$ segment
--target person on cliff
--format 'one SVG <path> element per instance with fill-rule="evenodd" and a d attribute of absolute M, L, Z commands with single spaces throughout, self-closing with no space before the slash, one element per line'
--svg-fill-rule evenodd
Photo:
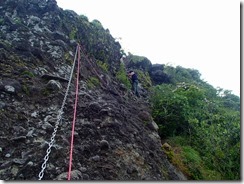
<path fill-rule="evenodd" d="M 128 75 L 131 81 L 132 85 L 133 93 L 138 97 L 139 97 L 138 88 L 138 78 L 135 72 L 131 70 L 131 71 L 128 72 Z"/>

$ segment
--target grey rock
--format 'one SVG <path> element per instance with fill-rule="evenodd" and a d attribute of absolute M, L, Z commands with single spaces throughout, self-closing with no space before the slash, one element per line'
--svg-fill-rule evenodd
<path fill-rule="evenodd" d="M 12 138 L 9 140 L 16 141 L 26 140 L 26 136 L 19 136 L 17 137 Z"/>
<path fill-rule="evenodd" d="M 71 180 L 78 180 L 82 179 L 82 173 L 78 170 L 74 170 L 72 171 L 71 172 Z M 67 180 L 68 173 L 66 172 L 64 173 L 63 173 L 57 176 L 56 179 L 57 180 Z"/>
<path fill-rule="evenodd" d="M 36 111 L 32 113 L 31 112 L 31 117 L 37 118 L 38 114 Z"/>
<path fill-rule="evenodd" d="M 15 93 L 15 91 L 16 91 L 14 87 L 9 85 L 5 85 L 7 86 L 4 86 L 5 90 L 5 92 L 11 93 Z"/>
<path fill-rule="evenodd" d="M 16 176 L 19 171 L 19 168 L 16 166 L 12 166 L 11 171 L 12 175 Z"/>
<path fill-rule="evenodd" d="M 84 173 L 85 172 L 87 171 L 87 168 L 83 167 L 79 167 L 81 168 L 79 170 Z"/>
<path fill-rule="evenodd" d="M 11 154 L 8 153 L 4 156 L 7 158 L 11 157 Z"/>
<path fill-rule="evenodd" d="M 141 120 L 145 122 L 149 122 L 152 118 L 150 114 L 149 112 L 148 114 L 148 112 L 144 110 L 142 111 L 138 114 L 138 116 Z"/>
<path fill-rule="evenodd" d="M 13 158 L 13 163 L 19 164 L 22 165 L 26 162 L 26 159 L 19 159 L 15 158 L 14 160 Z"/>
<path fill-rule="evenodd" d="M 90 178 L 88 174 L 84 174 L 82 175 L 83 179 L 84 180 L 89 180 Z"/>
<path fill-rule="evenodd" d="M 147 123 L 147 128 L 148 126 L 151 130 L 155 131 L 158 131 L 159 127 L 158 126 L 154 121 L 149 121 L 151 122 Z"/>
<path fill-rule="evenodd" d="M 178 174 L 174 167 L 170 165 L 161 149 L 160 139 L 157 132 L 158 127 L 154 123 L 149 112 L 150 107 L 142 94 L 142 98 L 133 100 L 128 91 L 116 78 L 117 73 L 120 67 L 121 47 L 108 32 L 110 31 L 101 29 L 97 21 L 91 22 L 84 17 L 78 15 L 74 12 L 58 8 L 55 0 L 1 0 L 0 13 L 2 18 L 0 28 L 0 57 L 2 70 L 0 84 L 0 118 L 1 122 L 0 137 L 0 152 L 2 156 L 0 163 L 0 179 L 5 180 L 35 180 L 50 142 L 59 110 L 65 93 L 73 62 L 77 40 L 81 40 L 82 53 L 81 58 L 79 98 L 78 103 L 73 152 L 74 163 L 71 180 L 137 180 L 146 179 L 155 180 L 180 180 L 184 178 Z M 67 180 L 67 169 L 68 162 L 67 158 L 69 151 L 75 87 L 75 82 L 73 79 L 64 109 L 63 117 L 57 131 L 43 180 Z M 162 82 L 163 70 L 159 68 L 149 71 L 150 75 Z M 88 81 L 95 78 L 99 79 L 99 85 L 91 89 Z M 145 60 L 141 63 L 144 70 L 148 70 L 150 63 Z M 35 75 L 32 77 L 24 77 L 22 71 L 30 71 Z M 70 35 L 77 31 L 75 41 Z M 98 60 L 102 62 L 106 68 L 100 67 Z M 141 93 L 143 86 L 139 84 Z"/>
<path fill-rule="evenodd" d="M 100 146 L 102 150 L 106 150 L 110 148 L 108 141 L 104 140 L 103 139 L 100 143 Z"/>
<path fill-rule="evenodd" d="M 92 157 L 89 159 L 97 162 L 98 161 L 100 161 L 100 156 L 97 155 Z"/>
<path fill-rule="evenodd" d="M 4 109 L 6 106 L 6 104 L 5 103 L 0 101 L 0 109 Z"/>
<path fill-rule="evenodd" d="M 0 91 L 1 89 L 7 93 L 12 94 L 16 94 L 20 92 L 22 87 L 21 86 L 20 82 L 16 80 L 10 79 L 5 80 L 1 81 L 0 86 Z"/>
<path fill-rule="evenodd" d="M 12 161 L 7 161 L 5 162 L 0 165 L 0 169 L 4 169 L 10 167 L 12 165 Z"/>
<path fill-rule="evenodd" d="M 62 85 L 60 84 L 61 83 L 55 80 L 50 80 L 47 84 L 47 89 L 49 89 L 55 91 L 59 91 L 62 87 Z"/>
<path fill-rule="evenodd" d="M 35 164 L 31 161 L 30 160 L 27 164 L 27 166 L 33 166 Z"/>
<path fill-rule="evenodd" d="M 34 127 L 31 127 L 26 136 L 27 137 L 33 137 L 33 136 L 35 129 Z"/>

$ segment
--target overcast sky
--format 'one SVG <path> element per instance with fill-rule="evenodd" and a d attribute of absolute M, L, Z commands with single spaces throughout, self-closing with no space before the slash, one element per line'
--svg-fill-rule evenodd
<path fill-rule="evenodd" d="M 202 75 L 202 79 L 215 87 L 220 87 L 231 91 L 236 95 L 240 96 L 240 1 L 236 0 L 56 0 L 60 8 L 73 10 L 78 14 L 86 15 L 90 21 L 96 19 L 100 21 L 105 29 L 108 28 L 114 38 L 122 38 L 119 40 L 123 49 L 130 52 L 135 55 L 144 56 L 148 58 L 152 63 L 169 64 L 173 66 L 179 65 L 185 68 L 197 69 Z"/>

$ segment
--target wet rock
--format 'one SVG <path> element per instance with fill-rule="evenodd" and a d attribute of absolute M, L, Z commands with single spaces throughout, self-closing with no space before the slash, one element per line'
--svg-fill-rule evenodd
<path fill-rule="evenodd" d="M 11 157 L 11 155 L 12 154 L 8 153 L 4 156 L 7 158 Z"/>
<path fill-rule="evenodd" d="M 6 106 L 6 104 L 5 103 L 0 101 L 0 109 L 4 109 Z"/>
<path fill-rule="evenodd" d="M 100 161 L 100 156 L 97 155 L 92 157 L 89 159 L 97 162 Z"/>
<path fill-rule="evenodd" d="M 98 114 L 102 108 L 102 105 L 98 102 L 93 102 L 88 105 L 88 109 L 87 110 L 91 113 Z"/>
<path fill-rule="evenodd" d="M 150 114 L 151 113 L 149 113 L 146 111 L 141 111 L 138 115 L 138 116 L 141 120 L 145 122 L 149 122 L 152 118 Z"/>
<path fill-rule="evenodd" d="M 26 159 L 19 159 L 15 158 L 14 160 L 13 158 L 13 163 L 23 165 L 26 161 Z"/>
<path fill-rule="evenodd" d="M 35 69 L 34 72 L 35 75 L 43 76 L 44 75 L 49 72 L 44 68 L 43 67 L 39 67 Z"/>
<path fill-rule="evenodd" d="M 62 86 L 58 81 L 54 80 L 50 80 L 47 84 L 47 89 L 54 91 L 59 91 L 62 87 Z"/>
<path fill-rule="evenodd" d="M 87 171 L 87 168 L 83 167 L 79 167 L 81 168 L 79 170 L 83 173 Z"/>
<path fill-rule="evenodd" d="M 61 77 L 48 74 L 45 74 L 41 76 L 41 78 L 49 80 L 58 80 L 62 82 L 68 82 L 68 79 Z"/>
<path fill-rule="evenodd" d="M 130 166 L 127 170 L 128 175 L 129 174 L 138 173 L 138 172 L 135 166 L 131 165 L 133 166 Z"/>
<path fill-rule="evenodd" d="M 31 161 L 30 160 L 27 164 L 27 166 L 33 166 L 35 164 Z"/>
<path fill-rule="evenodd" d="M 109 149 L 110 146 L 109 145 L 108 141 L 104 140 L 103 139 L 100 143 L 100 146 L 102 150 L 106 150 Z"/>
<path fill-rule="evenodd" d="M 119 124 L 118 120 L 115 119 L 110 117 L 106 117 L 104 121 L 102 122 L 100 126 L 102 127 L 100 128 L 109 127 L 114 127 L 119 126 Z"/>
<path fill-rule="evenodd" d="M 47 122 L 40 122 L 41 124 L 42 129 L 47 130 L 53 130 L 54 127 L 52 127 L 54 126 Z"/>
<path fill-rule="evenodd" d="M 159 137 L 158 133 L 154 132 L 153 132 L 148 135 L 151 139 L 151 140 L 160 145 L 161 145 L 160 135 Z M 151 144 L 150 146 L 152 146 Z"/>
<path fill-rule="evenodd" d="M 36 111 L 32 113 L 31 112 L 31 117 L 37 118 L 38 114 Z"/>
<path fill-rule="evenodd" d="M 25 141 L 26 140 L 26 136 L 17 136 L 19 137 L 15 137 L 9 140 L 13 141 Z"/>
<path fill-rule="evenodd" d="M 33 136 L 35 129 L 34 127 L 30 127 L 30 129 L 27 134 L 26 137 L 33 137 Z"/>
<path fill-rule="evenodd" d="M 164 83 L 170 83 L 170 76 L 165 73 L 164 73 L 163 69 L 164 71 L 164 65 L 160 64 L 154 64 L 149 70 L 149 72 L 152 82 L 156 85 Z"/>
<path fill-rule="evenodd" d="M 7 161 L 5 162 L 0 165 L 0 169 L 5 169 L 11 166 L 12 165 L 12 161 Z"/>
<path fill-rule="evenodd" d="M 4 85 L 5 91 L 5 92 L 12 93 L 14 94 L 16 90 L 15 89 L 13 86 L 7 85 L 5 87 Z"/>
<path fill-rule="evenodd" d="M 89 180 L 90 178 L 88 174 L 84 174 L 82 175 L 83 179 L 84 180 Z"/>
<path fill-rule="evenodd" d="M 1 89 L 7 93 L 12 94 L 16 94 L 20 92 L 21 90 L 21 86 L 20 82 L 16 80 L 8 79 L 9 80 L 5 80 L 1 81 L 0 86 L 0 92 L 1 90 Z"/>
<path fill-rule="evenodd" d="M 139 99 L 133 99 L 128 93 L 126 87 L 120 84 L 116 78 L 116 74 L 120 69 L 121 45 L 109 34 L 109 30 L 99 29 L 99 33 L 95 30 L 96 26 L 85 18 L 76 14 L 75 12 L 58 8 L 55 0 L 9 0 L 5 1 L 1 1 L 0 14 L 3 18 L 0 28 L 1 32 L 0 37 L 0 73 L 1 77 L 0 84 L 0 135 L 0 152 L 3 158 L 0 162 L 0 178 L 6 180 L 36 180 L 37 176 L 51 139 L 54 139 L 45 174 L 43 180 L 67 180 L 66 168 L 68 164 L 67 155 L 69 151 L 75 89 L 75 80 L 71 81 L 70 90 L 63 111 L 63 115 L 54 138 L 52 137 L 58 111 L 60 109 L 65 92 L 75 54 L 76 40 L 81 40 L 82 60 L 80 71 L 80 83 L 73 152 L 74 167 L 71 176 L 71 180 L 140 180 L 144 179 L 155 180 L 175 179 L 179 181 L 183 178 L 167 160 L 161 148 L 160 138 L 157 133 L 158 128 L 154 123 L 149 112 L 149 104 L 145 102 L 143 97 Z M 145 59 L 141 64 L 143 70 L 149 70 L 154 77 L 162 82 L 160 78 L 163 74 L 160 67 L 150 71 L 151 64 Z M 89 80 L 97 78 L 100 84 L 90 89 L 87 84 Z M 30 77 L 22 72 L 31 71 L 34 75 Z M 98 60 L 105 63 L 103 68 L 98 66 Z M 76 32 L 75 37 L 70 36 Z M 88 41 L 92 39 L 94 43 Z"/>
<path fill-rule="evenodd" d="M 83 179 L 82 174 L 79 170 L 74 170 L 72 171 L 71 172 L 71 180 L 79 180 Z M 67 180 L 68 173 L 66 172 L 64 173 L 63 173 L 57 176 L 55 180 Z"/>
<path fill-rule="evenodd" d="M 151 121 L 147 123 L 147 127 L 152 130 L 154 131 L 158 131 L 159 127 L 158 126 L 154 121 Z"/>

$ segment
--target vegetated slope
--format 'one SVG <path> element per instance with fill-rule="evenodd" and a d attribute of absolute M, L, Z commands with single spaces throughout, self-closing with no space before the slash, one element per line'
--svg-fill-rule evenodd
<path fill-rule="evenodd" d="M 143 80 L 141 85 L 146 88 L 150 87 L 150 100 L 152 108 L 152 115 L 159 128 L 159 135 L 161 136 L 164 150 L 170 159 L 189 179 L 198 180 L 240 180 L 240 141 L 241 133 L 240 128 L 241 124 L 240 107 L 240 97 L 235 95 L 229 90 L 225 90 L 221 88 L 216 89 L 211 85 L 201 79 L 198 71 L 194 69 L 187 69 L 180 66 L 174 67 L 161 64 L 152 65 L 150 61 L 145 57 L 129 54 L 125 62 L 128 67 L 132 68 L 139 74 L 139 78 Z"/>
<path fill-rule="evenodd" d="M 81 60 L 79 98 L 74 140 L 73 161 L 71 179 L 78 180 L 182 180 L 187 179 L 171 165 L 162 151 L 160 138 L 157 132 L 158 128 L 151 116 L 148 103 L 142 98 L 137 100 L 116 77 L 121 69 L 120 59 L 122 56 L 119 43 L 110 35 L 109 30 L 104 30 L 99 21 L 89 22 L 86 17 L 78 15 L 72 11 L 59 9 L 55 0 L 0 0 L 0 30 L 0 151 L 1 155 L 0 164 L 0 180 L 37 180 L 49 142 L 57 121 L 57 115 L 63 100 L 75 53 L 77 42 L 81 44 L 82 49 Z M 69 162 L 69 155 L 75 86 L 74 75 L 61 122 L 60 122 L 44 173 L 43 180 L 66 180 Z"/>

